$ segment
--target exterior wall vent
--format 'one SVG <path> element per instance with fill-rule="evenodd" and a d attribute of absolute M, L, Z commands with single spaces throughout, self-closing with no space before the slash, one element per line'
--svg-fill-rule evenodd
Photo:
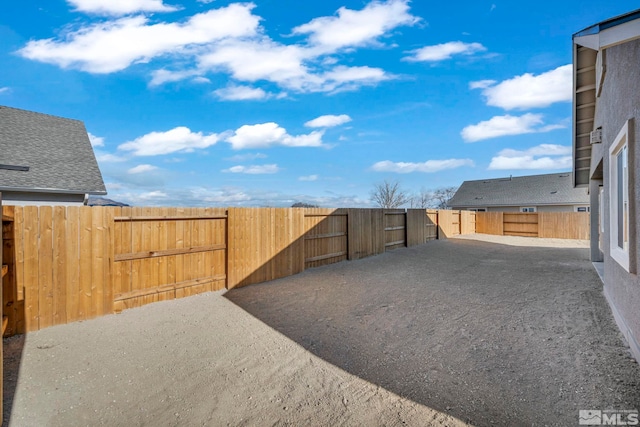
<path fill-rule="evenodd" d="M 594 144 L 603 142 L 602 141 L 602 128 L 597 128 L 590 133 L 590 144 Z"/>

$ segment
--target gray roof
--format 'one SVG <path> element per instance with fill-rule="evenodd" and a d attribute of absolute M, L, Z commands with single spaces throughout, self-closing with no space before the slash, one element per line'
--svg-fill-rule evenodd
<path fill-rule="evenodd" d="M 104 183 L 83 122 L 4 106 L 0 106 L 0 164 L 4 165 L 28 167 L 28 171 L 20 170 L 9 170 L 0 166 L 0 191 L 25 191 L 71 193 L 106 194 Z"/>
<path fill-rule="evenodd" d="M 464 181 L 448 204 L 452 207 L 522 206 L 584 204 L 589 204 L 589 197 L 585 188 L 573 188 L 571 172 L 539 175 L 469 181 Z"/>

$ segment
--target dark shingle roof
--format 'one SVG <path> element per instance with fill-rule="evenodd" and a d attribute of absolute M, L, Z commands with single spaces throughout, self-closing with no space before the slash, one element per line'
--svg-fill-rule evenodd
<path fill-rule="evenodd" d="M 70 193 L 106 194 L 104 183 L 83 122 L 9 107 L 0 106 L 0 165 L 26 166 L 30 169 L 26 171 L 0 169 L 0 190 L 48 191 Z"/>
<path fill-rule="evenodd" d="M 449 202 L 449 206 L 456 207 L 516 206 L 578 204 L 589 204 L 589 197 L 585 188 L 574 188 L 570 172 L 506 178 L 469 181 L 464 181 L 454 196 Z"/>

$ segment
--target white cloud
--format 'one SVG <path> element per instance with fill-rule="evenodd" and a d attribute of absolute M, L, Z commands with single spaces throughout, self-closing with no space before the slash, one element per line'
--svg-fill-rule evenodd
<path fill-rule="evenodd" d="M 127 159 L 123 157 L 108 153 L 104 153 L 97 151 L 95 152 L 96 158 L 96 160 L 100 163 L 115 163 L 127 161 L 129 159 Z"/>
<path fill-rule="evenodd" d="M 76 11 L 103 15 L 122 15 L 143 12 L 169 12 L 177 10 L 176 7 L 163 4 L 163 0 L 66 0 L 74 7 Z"/>
<path fill-rule="evenodd" d="M 225 100 L 237 101 L 248 100 L 257 100 L 264 99 L 271 96 L 261 88 L 254 88 L 247 86 L 242 86 L 232 85 L 225 88 L 220 89 L 213 91 L 220 99 Z"/>
<path fill-rule="evenodd" d="M 229 40 L 216 44 L 209 53 L 201 55 L 198 60 L 199 67 L 203 69 L 222 70 L 229 72 L 235 80 L 252 82 L 263 80 L 274 82 L 287 87 L 302 89 L 306 83 L 313 79 L 303 61 L 310 55 L 302 47 L 293 45 L 289 46 L 277 43 L 267 38 L 263 38 L 259 40 Z"/>
<path fill-rule="evenodd" d="M 553 144 L 542 144 L 525 150 L 504 149 L 491 159 L 488 170 L 525 169 L 533 170 L 538 169 L 570 169 L 572 165 L 572 147 Z"/>
<path fill-rule="evenodd" d="M 461 131 L 461 135 L 465 142 L 474 142 L 487 139 L 504 136 L 525 134 L 530 133 L 539 133 L 548 132 L 557 129 L 564 128 L 564 125 L 551 125 L 543 126 L 543 116 L 539 114 L 528 113 L 521 116 L 514 116 L 508 115 L 500 116 L 496 116 L 486 121 L 483 121 L 475 125 L 470 125 L 466 127 Z"/>
<path fill-rule="evenodd" d="M 432 173 L 448 169 L 452 169 L 464 166 L 474 166 L 474 162 L 469 159 L 447 159 L 445 160 L 429 160 L 425 162 L 420 162 L 416 163 L 410 162 L 394 162 L 386 160 L 375 163 L 371 168 L 373 170 L 379 172 L 411 173 L 415 172 Z"/>
<path fill-rule="evenodd" d="M 166 192 L 155 190 L 157 191 L 153 191 L 141 193 L 136 196 L 138 199 L 147 200 L 161 199 L 165 199 L 169 197 L 167 193 Z"/>
<path fill-rule="evenodd" d="M 501 156 L 509 157 L 528 156 L 537 156 L 546 155 L 550 156 L 571 155 L 572 153 L 572 148 L 569 146 L 565 146 L 554 144 L 542 144 L 531 148 L 526 150 L 505 149 L 497 153 Z"/>
<path fill-rule="evenodd" d="M 278 145 L 293 147 L 318 147 L 322 146 L 322 141 L 323 131 L 315 131 L 305 135 L 292 136 L 287 133 L 285 129 L 272 121 L 267 123 L 252 125 L 245 125 L 237 129 L 233 135 L 229 136 L 226 140 L 231 144 L 233 149 L 261 148 Z"/>
<path fill-rule="evenodd" d="M 201 132 L 192 132 L 188 127 L 177 127 L 165 132 L 152 132 L 128 142 L 120 145 L 117 149 L 125 151 L 132 151 L 134 156 L 150 156 L 166 154 L 177 152 L 191 152 L 199 148 L 206 148 L 215 144 L 219 140 L 220 136 L 216 134 L 205 135 Z"/>
<path fill-rule="evenodd" d="M 349 122 L 352 120 L 351 117 L 345 114 L 339 115 L 325 115 L 321 116 L 309 121 L 304 124 L 306 127 L 321 128 L 325 128 L 338 126 Z"/>
<path fill-rule="evenodd" d="M 481 43 L 467 43 L 459 41 L 455 41 L 431 46 L 428 46 L 414 50 L 409 52 L 413 55 L 403 58 L 405 61 L 418 62 L 423 61 L 428 62 L 436 62 L 450 59 L 455 55 L 470 55 L 488 50 Z"/>
<path fill-rule="evenodd" d="M 259 159 L 263 159 L 269 157 L 265 154 L 261 153 L 247 153 L 249 154 L 235 155 L 224 160 L 226 160 L 236 162 L 242 162 L 255 160 Z"/>
<path fill-rule="evenodd" d="M 100 147 L 104 146 L 104 137 L 99 137 L 94 135 L 89 132 L 88 131 L 88 136 L 92 147 Z"/>
<path fill-rule="evenodd" d="M 157 167 L 152 165 L 146 164 L 142 164 L 131 168 L 127 171 L 130 174 L 138 174 L 152 171 L 158 169 Z"/>
<path fill-rule="evenodd" d="M 334 52 L 342 48 L 362 46 L 374 43 L 387 32 L 401 25 L 411 26 L 419 22 L 420 18 L 414 16 L 409 13 L 409 0 L 389 0 L 387 1 L 372 1 L 361 10 L 352 10 L 342 6 L 337 12 L 337 16 L 320 17 L 293 29 L 293 34 L 308 34 L 309 41 L 321 52 Z"/>
<path fill-rule="evenodd" d="M 485 81 L 470 83 L 470 88 L 475 83 L 477 88 L 481 88 L 486 99 L 487 105 L 500 107 L 506 110 L 519 109 L 542 108 L 558 102 L 572 102 L 572 89 L 573 69 L 571 63 L 538 75 L 528 73 L 494 84 L 482 86 L 477 84 Z"/>
<path fill-rule="evenodd" d="M 207 84 L 211 83 L 211 80 L 207 78 L 202 76 L 197 76 L 199 77 L 195 77 L 191 80 L 195 83 L 203 84 Z"/>
<path fill-rule="evenodd" d="M 309 175 L 307 176 L 301 176 L 297 179 L 300 181 L 304 181 L 308 182 L 317 181 L 319 177 L 318 175 Z"/>
<path fill-rule="evenodd" d="M 208 4 L 213 2 L 216 0 L 197 0 L 197 2 L 205 4 Z"/>
<path fill-rule="evenodd" d="M 149 87 L 190 79 L 194 82 L 210 82 L 207 73 L 227 73 L 236 83 L 234 88 L 221 89 L 216 93 L 220 98 L 232 100 L 278 98 L 287 97 L 286 93 L 275 94 L 259 89 L 248 90 L 247 82 L 268 81 L 284 89 L 300 93 L 324 92 L 335 93 L 373 85 L 397 77 L 380 68 L 364 66 L 347 66 L 339 64 L 341 57 L 331 55 L 349 53 L 361 46 L 380 46 L 380 40 L 398 26 L 415 24 L 421 19 L 409 14 L 409 0 L 373 0 L 360 10 L 339 9 L 336 16 L 320 17 L 294 29 L 292 33 L 306 35 L 306 39 L 297 43 L 285 44 L 272 40 L 260 24 L 261 17 L 252 14 L 255 3 L 237 3 L 191 16 L 180 22 L 152 22 L 143 14 L 87 24 L 64 31 L 58 37 L 31 41 L 17 52 L 25 58 L 93 73 L 111 73 L 123 70 L 135 64 L 163 61 L 162 66 L 151 73 Z M 78 3 L 100 5 L 116 10 L 123 5 L 141 11 L 143 3 L 148 7 L 168 7 L 159 0 L 114 0 L 113 4 L 103 0 L 73 0 Z"/>
<path fill-rule="evenodd" d="M 280 169 L 276 164 L 269 164 L 265 165 L 258 165 L 244 166 L 240 165 L 231 167 L 231 168 L 223 170 L 222 172 L 238 173 L 251 174 L 273 174 L 277 173 Z"/>
<path fill-rule="evenodd" d="M 322 80 L 322 84 L 315 90 L 322 91 L 326 91 L 335 92 L 349 90 L 354 90 L 362 86 L 373 86 L 382 81 L 393 79 L 395 76 L 391 75 L 379 68 L 364 66 L 353 67 L 341 66 L 337 66 L 333 69 L 326 72 L 321 76 Z"/>
<path fill-rule="evenodd" d="M 237 83 L 216 92 L 219 97 L 230 100 L 261 99 L 287 97 L 286 93 L 274 94 L 255 88 L 250 90 L 250 83 L 265 81 L 276 84 L 282 89 L 299 93 L 327 92 L 334 93 L 358 89 L 364 86 L 373 86 L 396 77 L 380 68 L 365 66 L 347 66 L 339 64 L 343 55 L 363 46 L 380 47 L 382 40 L 398 27 L 414 25 L 421 19 L 409 14 L 409 0 L 372 0 L 360 10 L 351 10 L 343 7 L 333 16 L 320 17 L 293 29 L 293 34 L 307 36 L 304 40 L 287 44 L 272 40 L 260 24 L 261 17 L 253 14 L 255 3 L 236 3 L 194 15 L 177 22 L 151 20 L 145 15 L 131 15 L 67 28 L 57 37 L 29 41 L 18 53 L 25 58 L 92 73 L 114 73 L 135 65 L 162 61 L 162 65 L 151 72 L 149 87 L 191 79 L 194 83 L 209 82 L 208 73 L 226 73 Z M 78 7 L 97 13 L 126 14 L 130 10 L 142 12 L 178 9 L 159 0 L 68 0 Z"/>
<path fill-rule="evenodd" d="M 497 83 L 495 80 L 482 80 L 478 81 L 470 82 L 469 87 L 471 89 L 484 89 L 489 87 Z"/>
<path fill-rule="evenodd" d="M 163 69 L 152 71 L 151 76 L 152 77 L 149 83 L 149 86 L 152 87 L 158 86 L 167 83 L 177 82 L 194 76 L 194 81 L 199 77 L 195 77 L 198 73 L 194 70 L 190 70 L 174 71 Z"/>
<path fill-rule="evenodd" d="M 148 62 L 153 58 L 172 53 L 183 53 L 185 49 L 192 46 L 203 45 L 231 37 L 242 37 L 254 35 L 258 29 L 259 17 L 252 15 L 253 4 L 232 4 L 226 7 L 212 10 L 192 16 L 184 23 L 164 23 L 150 24 L 145 16 L 136 16 L 101 22 L 69 32 L 58 40 L 51 39 L 33 40 L 18 52 L 25 58 L 58 65 L 63 68 L 74 68 L 93 73 L 109 73 L 122 70 L 137 62 Z"/>
<path fill-rule="evenodd" d="M 535 158 L 531 156 L 510 157 L 502 156 L 497 156 L 492 158 L 491 162 L 488 169 L 493 170 L 516 169 L 569 169 L 572 165 L 572 156 L 567 156 L 555 158 L 545 157 Z"/>
<path fill-rule="evenodd" d="M 10 91 L 10 88 L 8 87 L 0 87 L 0 93 L 4 93 Z"/>

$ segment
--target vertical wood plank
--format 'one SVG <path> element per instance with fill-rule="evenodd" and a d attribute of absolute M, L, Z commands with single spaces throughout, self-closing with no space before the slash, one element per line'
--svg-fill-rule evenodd
<path fill-rule="evenodd" d="M 39 228 L 39 209 L 35 206 L 26 206 L 24 209 L 24 229 L 23 233 L 24 263 L 25 280 L 24 287 L 25 315 L 25 325 L 28 332 L 39 330 L 39 283 L 38 250 Z"/>
<path fill-rule="evenodd" d="M 52 288 L 53 298 L 53 310 L 52 325 L 67 324 L 67 311 L 66 307 L 67 299 L 67 288 L 68 284 L 67 277 L 67 271 L 66 230 L 67 223 L 66 208 L 62 206 L 57 206 L 53 208 L 53 284 Z"/>
<path fill-rule="evenodd" d="M 91 207 L 79 207 L 80 221 L 80 246 L 79 257 L 80 273 L 79 277 L 80 285 L 79 302 L 78 307 L 77 320 L 85 320 L 91 318 L 92 314 L 92 287 L 93 277 L 92 273 L 93 261 L 92 257 L 93 253 L 92 224 L 93 221 Z"/>
<path fill-rule="evenodd" d="M 26 281 L 25 277 L 24 262 L 24 243 L 23 238 L 24 216 L 24 207 L 15 207 L 14 212 L 14 226 L 15 262 L 15 275 L 16 297 L 17 304 L 14 310 L 16 317 L 15 331 L 19 334 L 26 333 L 25 312 L 24 306 L 25 286 Z"/>
<path fill-rule="evenodd" d="M 100 207 L 86 208 L 90 210 L 90 214 L 92 218 L 92 263 L 91 300 L 91 307 L 90 316 L 95 317 L 103 315 L 103 300 L 105 287 L 104 278 L 104 267 L 106 255 L 104 251 L 105 244 L 104 219 L 104 208 Z"/>
<path fill-rule="evenodd" d="M 115 273 L 114 261 L 115 253 L 115 247 L 114 220 L 117 208 L 111 207 L 103 207 L 103 231 L 104 235 L 103 246 L 103 251 L 104 255 L 103 262 L 103 281 L 104 291 L 102 297 L 102 311 L 103 315 L 112 314 L 114 311 L 114 282 L 113 277 Z"/>
<path fill-rule="evenodd" d="M 71 206 L 66 209 L 67 222 L 65 232 L 66 270 L 67 289 L 66 294 L 67 299 L 66 312 L 67 322 L 72 322 L 81 319 L 80 314 L 80 302 L 82 291 L 80 276 L 80 207 Z"/>
<path fill-rule="evenodd" d="M 38 265 L 39 287 L 39 328 L 42 329 L 53 325 L 53 310 L 54 306 L 53 297 L 54 292 L 53 285 L 53 212 L 52 206 L 41 206 L 39 218 L 39 231 L 38 254 L 39 260 Z"/>

